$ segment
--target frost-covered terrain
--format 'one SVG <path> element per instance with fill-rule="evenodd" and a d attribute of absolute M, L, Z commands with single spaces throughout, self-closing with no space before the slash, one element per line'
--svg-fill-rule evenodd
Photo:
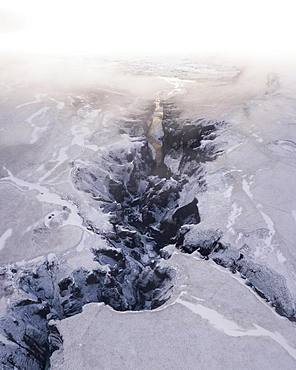
<path fill-rule="evenodd" d="M 295 82 L 287 69 L 201 63 L 194 60 L 148 61 L 74 59 L 70 61 L 52 61 L 50 65 L 6 62 L 1 66 L 0 167 L 0 363 L 3 369 L 215 369 L 234 368 L 257 369 L 294 369 L 296 365 L 296 254 L 294 245 L 296 238 L 296 199 L 294 192 L 296 181 L 296 95 Z"/>

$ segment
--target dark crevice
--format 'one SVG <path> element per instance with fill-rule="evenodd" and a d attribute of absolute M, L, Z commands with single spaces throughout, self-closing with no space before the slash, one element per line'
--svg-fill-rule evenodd
<path fill-rule="evenodd" d="M 282 316 L 286 317 L 291 321 L 296 321 L 295 299 L 289 290 L 287 286 L 285 278 L 278 273 L 263 265 L 256 263 L 249 257 L 238 250 L 220 241 L 222 234 L 217 230 L 195 230 L 189 226 L 183 226 L 179 233 L 176 247 L 183 252 L 191 254 L 197 251 L 202 258 L 213 260 L 217 264 L 228 269 L 233 273 L 239 273 L 241 277 L 245 280 L 247 285 L 253 289 L 259 296 L 267 301 L 275 308 L 276 312 Z"/>
<path fill-rule="evenodd" d="M 181 201 L 181 193 L 190 179 L 194 178 L 201 190 L 205 190 L 206 184 L 202 174 L 202 163 L 215 159 L 220 153 L 214 142 L 219 128 L 226 123 L 208 121 L 204 119 L 190 120 L 181 118 L 181 113 L 172 102 L 162 102 L 163 109 L 161 159 L 160 163 L 156 162 L 149 139 L 142 134 L 147 134 L 147 120 L 154 111 L 148 108 L 143 117 L 137 116 L 137 124 L 133 121 L 117 122 L 122 132 L 131 138 L 129 145 L 123 148 L 115 144 L 90 166 L 73 165 L 72 180 L 77 189 L 87 193 L 109 217 L 112 227 L 109 232 L 101 232 L 92 222 L 85 220 L 85 227 L 105 240 L 106 244 L 103 248 L 93 247 L 94 260 L 98 262 L 98 268 L 91 270 L 83 268 L 77 269 L 67 276 L 62 276 L 62 270 L 57 260 L 47 260 L 36 266 L 26 268 L 4 267 L 0 272 L 0 278 L 7 282 L 5 295 L 16 289 L 20 292 L 15 302 L 10 305 L 6 315 L 0 321 L 0 333 L 8 340 L 0 343 L 0 362 L 4 369 L 45 369 L 53 352 L 62 347 L 62 339 L 53 321 L 79 314 L 84 305 L 91 302 L 103 302 L 118 311 L 137 310 L 149 310 L 159 307 L 170 298 L 175 271 L 163 262 L 171 256 L 163 247 L 173 243 L 184 253 L 198 252 L 201 256 L 235 272 L 239 272 L 256 291 L 275 306 L 277 312 L 291 319 L 296 316 L 288 290 L 283 293 L 284 281 L 280 276 L 275 276 L 273 272 L 251 262 L 241 253 L 221 243 L 221 235 L 218 231 L 202 233 L 197 229 L 196 237 L 188 238 L 201 223 L 197 198 Z M 170 161 L 178 163 L 178 167 L 170 168 Z M 280 289 L 283 298 L 279 298 Z"/>

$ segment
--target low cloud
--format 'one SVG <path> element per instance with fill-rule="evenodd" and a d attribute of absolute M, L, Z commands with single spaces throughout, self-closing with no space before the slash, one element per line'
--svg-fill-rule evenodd
<path fill-rule="evenodd" d="M 20 15 L 10 11 L 6 9 L 0 9 L 0 33 L 5 33 L 14 32 L 24 28 L 26 26 L 26 22 L 25 18 Z"/>

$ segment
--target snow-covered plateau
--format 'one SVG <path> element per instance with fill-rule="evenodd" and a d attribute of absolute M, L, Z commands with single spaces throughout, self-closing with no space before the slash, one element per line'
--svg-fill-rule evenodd
<path fill-rule="evenodd" d="M 168 61 L 74 58 L 33 64 L 26 60 L 3 59 L 0 71 L 0 368 L 30 370 L 159 369 L 296 369 L 296 79 L 290 66 L 218 63 L 184 59 Z"/>

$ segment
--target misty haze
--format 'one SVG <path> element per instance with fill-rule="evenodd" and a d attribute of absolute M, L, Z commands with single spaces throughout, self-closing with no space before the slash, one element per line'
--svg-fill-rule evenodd
<path fill-rule="evenodd" d="M 33 0 L 27 3 L 14 0 L 0 11 L 0 358 L 0 370 L 104 370 L 291 369 L 296 367 L 296 96 L 295 58 L 291 45 L 290 23 L 282 27 L 278 37 L 272 26 L 264 29 L 271 39 L 256 37 L 265 9 L 260 7 L 248 40 L 243 25 L 232 40 L 233 29 L 230 23 L 219 32 L 224 20 L 216 13 L 207 36 L 198 38 L 207 22 L 202 13 L 212 14 L 210 4 L 200 9 L 201 21 L 194 31 L 196 13 L 187 14 L 189 8 L 151 4 L 147 9 L 152 30 L 148 32 L 148 22 L 132 0 L 124 2 L 115 9 L 112 4 L 83 6 L 79 0 L 70 13 L 68 1 L 42 6 Z M 228 12 L 224 19 L 237 23 Z M 271 6 L 269 14 L 276 15 L 278 10 Z M 158 27 L 164 14 L 163 29 Z M 265 25 L 274 25 L 271 17 Z"/>

